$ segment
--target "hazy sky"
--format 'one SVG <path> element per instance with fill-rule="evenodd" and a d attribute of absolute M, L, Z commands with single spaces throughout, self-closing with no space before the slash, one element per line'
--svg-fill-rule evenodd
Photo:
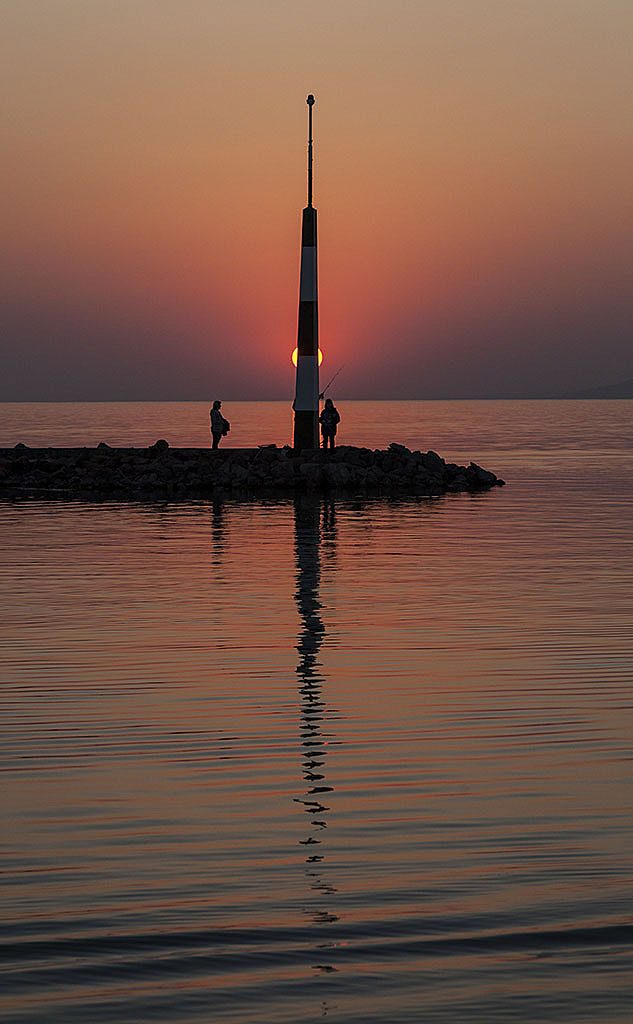
<path fill-rule="evenodd" d="M 0 8 L 2 250 L 0 336 L 2 363 L 0 399 L 132 399 L 283 398 L 293 394 L 294 372 L 289 358 L 296 341 L 300 210 L 305 203 L 306 93 L 315 92 L 315 204 L 319 211 L 320 322 L 324 380 L 345 364 L 334 394 L 351 397 L 452 397 L 536 395 L 633 376 L 633 70 L 633 3 L 629 0 L 390 0 L 230 0 L 4 0 Z"/>

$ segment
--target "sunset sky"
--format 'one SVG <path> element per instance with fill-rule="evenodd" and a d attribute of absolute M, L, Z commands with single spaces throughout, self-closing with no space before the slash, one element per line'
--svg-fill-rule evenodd
<path fill-rule="evenodd" d="M 315 203 L 319 212 L 320 329 L 324 380 L 344 364 L 336 394 L 352 398 L 536 396 L 633 377 L 633 117 L 633 3 L 629 0 L 323 0 L 314 1 L 210 0 L 3 0 L 0 17 L 3 232 L 0 331 L 2 354 L 0 400 L 287 398 L 293 392 L 301 209 L 305 204 L 306 94 L 315 92 Z"/>

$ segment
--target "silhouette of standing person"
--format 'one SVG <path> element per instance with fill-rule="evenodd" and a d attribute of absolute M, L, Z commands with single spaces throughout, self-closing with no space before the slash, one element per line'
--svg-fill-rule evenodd
<path fill-rule="evenodd" d="M 229 432 L 230 428 L 230 424 L 221 413 L 221 401 L 215 400 L 210 411 L 210 423 L 212 439 L 212 449 L 218 449 L 221 438 Z"/>
<path fill-rule="evenodd" d="M 325 399 L 325 406 L 319 417 L 319 421 L 321 425 L 321 430 L 323 441 L 323 448 L 327 450 L 328 446 L 333 450 L 335 446 L 335 437 L 337 430 L 337 426 L 340 421 L 340 416 L 331 398 Z"/>

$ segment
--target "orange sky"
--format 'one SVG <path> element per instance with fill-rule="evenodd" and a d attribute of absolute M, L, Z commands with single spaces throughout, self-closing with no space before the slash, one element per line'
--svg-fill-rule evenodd
<path fill-rule="evenodd" d="M 338 394 L 351 397 L 434 397 L 533 394 L 631 377 L 633 180 L 632 94 L 633 7 L 628 0 L 435 0 L 293 3 L 138 0 L 133 5 L 104 0 L 5 0 L 0 17 L 3 150 L 2 344 L 4 371 L 0 399 L 291 397 L 296 328 L 300 211 L 305 202 L 306 93 L 315 92 L 315 204 L 319 210 L 322 377 L 327 379 L 344 363 Z"/>

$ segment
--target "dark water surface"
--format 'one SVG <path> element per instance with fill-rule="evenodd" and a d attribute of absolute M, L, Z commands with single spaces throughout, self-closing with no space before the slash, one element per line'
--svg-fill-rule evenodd
<path fill-rule="evenodd" d="M 632 662 L 633 402 L 415 403 L 341 403 L 345 441 L 376 446 L 395 439 L 460 461 L 472 458 L 508 479 L 508 487 L 482 495 L 411 501 L 349 499 L 179 504 L 0 503 L 2 619 L 2 916 L 0 1000 L 2 1022 L 203 1022 L 427 1022 L 628 1022 L 633 1016 Z M 196 405 L 0 406 L 0 444 L 148 443 L 163 435 L 174 444 L 206 444 L 208 408 Z M 287 407 L 237 404 L 226 408 L 235 445 L 287 440 Z"/>

